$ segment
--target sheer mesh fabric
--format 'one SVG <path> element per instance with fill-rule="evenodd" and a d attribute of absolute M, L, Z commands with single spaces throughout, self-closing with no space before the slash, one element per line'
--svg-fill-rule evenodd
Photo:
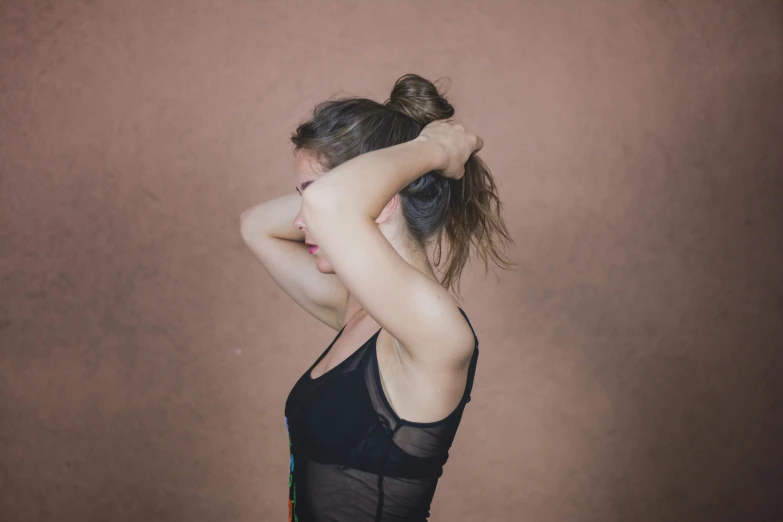
<path fill-rule="evenodd" d="M 286 403 L 286 422 L 289 432 L 291 450 L 289 488 L 289 520 L 303 522 L 426 521 L 432 499 L 465 407 L 470 398 L 478 354 L 478 340 L 475 336 L 475 347 L 462 400 L 449 417 L 433 423 L 415 423 L 400 419 L 389 405 L 381 386 L 375 342 L 380 330 L 344 361 L 316 379 L 310 378 L 310 372 L 325 356 L 342 333 L 342 328 L 329 346 L 293 387 Z"/>

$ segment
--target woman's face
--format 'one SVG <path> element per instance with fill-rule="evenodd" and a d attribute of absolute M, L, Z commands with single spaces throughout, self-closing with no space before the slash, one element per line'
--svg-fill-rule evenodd
<path fill-rule="evenodd" d="M 300 150 L 296 154 L 294 164 L 294 176 L 297 189 L 301 194 L 311 182 L 316 180 L 325 173 L 325 171 L 310 151 Z M 311 255 L 314 256 L 317 269 L 324 274 L 334 274 L 333 268 L 329 262 L 322 254 L 317 245 L 313 246 L 308 245 Z M 295 218 L 293 223 L 295 227 L 303 232 L 305 236 L 305 242 L 312 245 L 313 241 L 308 232 L 306 224 L 302 218 L 300 207 L 300 211 Z"/>

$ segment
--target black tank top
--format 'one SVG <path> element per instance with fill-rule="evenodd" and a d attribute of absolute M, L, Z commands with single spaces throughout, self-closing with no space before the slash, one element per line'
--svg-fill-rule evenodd
<path fill-rule="evenodd" d="M 289 501 L 289 522 L 413 522 L 426 521 L 432 499 L 465 407 L 470 398 L 478 355 L 478 339 L 464 311 L 460 308 L 474 335 L 475 344 L 462 399 L 453 412 L 439 422 L 419 423 L 400 419 L 392 409 L 382 389 L 375 343 L 381 329 L 344 361 L 317 378 L 311 378 L 310 372 L 325 356 L 343 332 L 344 326 L 323 353 L 295 384 L 286 401 L 285 412 L 290 448 Z"/>

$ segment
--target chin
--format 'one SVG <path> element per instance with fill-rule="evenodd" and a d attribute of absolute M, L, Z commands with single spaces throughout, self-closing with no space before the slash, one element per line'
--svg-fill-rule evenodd
<path fill-rule="evenodd" d="M 326 260 L 322 258 L 318 258 L 316 261 L 316 266 L 318 270 L 322 273 L 327 274 L 333 274 L 335 273 L 332 268 L 331 264 Z"/>

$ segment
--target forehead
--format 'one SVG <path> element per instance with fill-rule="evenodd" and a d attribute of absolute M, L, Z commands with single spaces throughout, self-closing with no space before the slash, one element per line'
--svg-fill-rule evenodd
<path fill-rule="evenodd" d="M 321 176 L 325 171 L 316 159 L 315 155 L 310 151 L 304 150 L 300 150 L 295 154 L 294 165 L 294 175 L 298 185 L 305 181 L 314 180 Z"/>

